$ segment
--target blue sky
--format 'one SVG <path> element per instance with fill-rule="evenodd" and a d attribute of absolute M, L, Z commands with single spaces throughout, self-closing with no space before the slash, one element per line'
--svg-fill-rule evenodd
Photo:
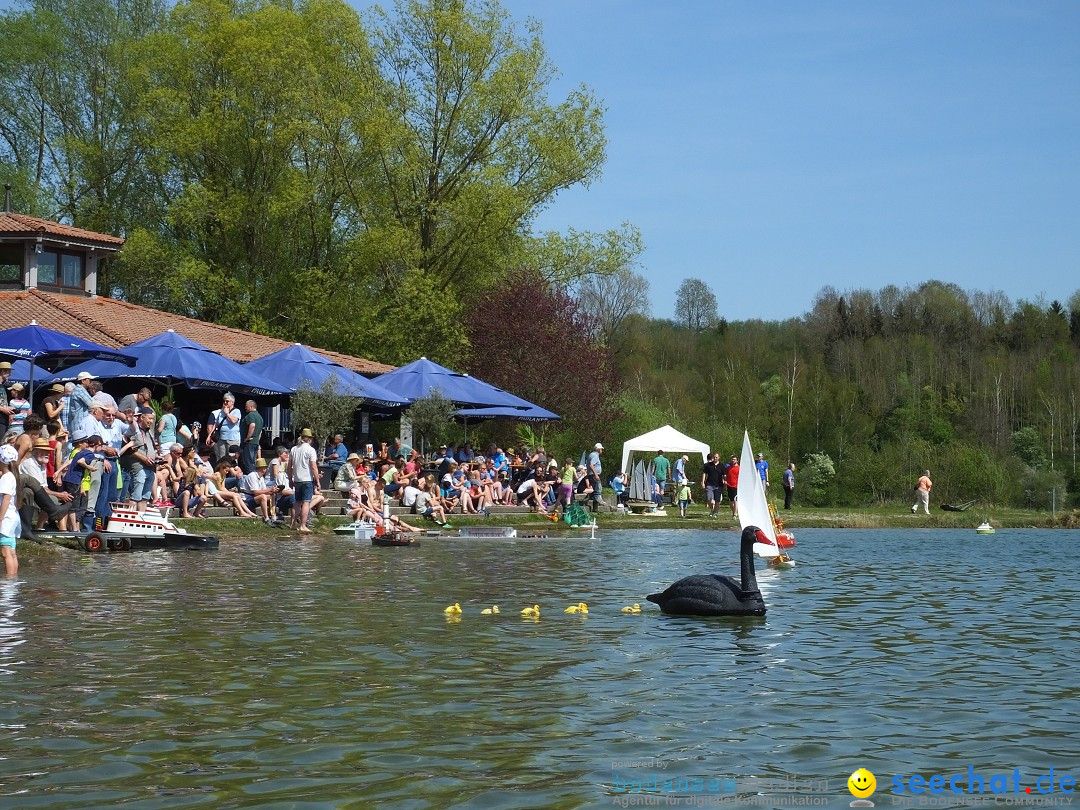
<path fill-rule="evenodd" d="M 537 18 L 559 78 L 550 91 L 554 101 L 582 82 L 603 101 L 609 147 L 603 178 L 589 188 L 567 190 L 537 219 L 537 230 L 608 230 L 627 220 L 641 229 L 647 248 L 637 271 L 649 279 L 655 317 L 672 317 L 676 289 L 684 278 L 702 278 L 717 295 L 720 314 L 728 320 L 789 318 L 807 312 L 821 287 L 878 289 L 887 284 L 916 285 L 931 278 L 954 283 L 966 290 L 1002 291 L 1012 300 L 1066 300 L 1080 289 L 1080 2 L 1073 0 L 836 1 L 817 0 L 501 0 L 514 19 Z"/>
<path fill-rule="evenodd" d="M 1067 300 L 1080 286 L 1080 2 L 731 2 L 627 0 L 504 0 L 514 19 L 538 18 L 550 59 L 561 73 L 553 98 L 584 82 L 607 106 L 608 161 L 601 182 L 563 193 L 538 219 L 538 229 L 609 229 L 629 220 L 641 229 L 647 248 L 638 271 L 650 280 L 654 317 L 672 317 L 675 290 L 684 278 L 701 278 L 716 292 L 721 316 L 731 320 L 788 318 L 807 312 L 821 287 L 877 289 L 939 279 L 969 290 L 999 290 L 1013 300 Z"/>

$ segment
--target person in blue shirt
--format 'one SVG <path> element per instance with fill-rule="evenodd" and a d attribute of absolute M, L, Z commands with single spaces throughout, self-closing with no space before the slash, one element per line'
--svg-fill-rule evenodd
<path fill-rule="evenodd" d="M 344 443 L 342 434 L 335 434 L 332 440 L 328 444 L 326 452 L 323 459 L 335 473 L 347 460 L 349 455 L 349 451 Z"/>
<path fill-rule="evenodd" d="M 82 491 L 82 484 L 85 472 L 97 470 L 97 454 L 103 441 L 99 435 L 89 436 L 81 435 L 74 440 L 75 448 L 72 457 L 54 474 L 61 479 L 64 491 L 72 495 L 74 505 L 73 510 L 75 517 L 76 527 L 81 527 L 88 505 L 88 493 Z"/>
<path fill-rule="evenodd" d="M 762 481 L 765 487 L 769 487 L 769 482 L 768 473 L 769 467 L 768 463 L 765 459 L 763 453 L 759 452 L 755 464 L 755 466 Z"/>

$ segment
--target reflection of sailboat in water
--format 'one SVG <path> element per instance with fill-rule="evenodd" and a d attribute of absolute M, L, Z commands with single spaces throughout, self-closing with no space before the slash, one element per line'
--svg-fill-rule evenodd
<path fill-rule="evenodd" d="M 21 606 L 17 600 L 18 591 L 22 583 L 20 580 L 7 580 L 0 583 L 0 674 L 15 674 L 10 667 L 21 662 L 15 656 L 16 648 L 25 643 L 24 626 L 17 618 L 17 613 L 21 610 Z"/>
<path fill-rule="evenodd" d="M 744 440 L 740 461 L 740 468 L 738 484 L 738 515 L 742 529 L 750 525 L 759 527 L 768 539 L 768 543 L 754 543 L 754 552 L 760 556 L 768 559 L 770 565 L 792 566 L 795 562 L 780 549 L 794 545 L 794 537 L 784 531 L 767 499 L 763 483 L 755 465 L 754 457 L 747 432 L 744 432 Z"/>
<path fill-rule="evenodd" d="M 628 492 L 628 501 L 631 508 L 652 510 L 645 514 L 661 515 L 666 514 L 662 508 L 654 510 L 655 504 L 653 497 L 653 489 L 652 478 L 647 469 L 643 460 L 638 460 L 633 466 L 630 478 Z"/>

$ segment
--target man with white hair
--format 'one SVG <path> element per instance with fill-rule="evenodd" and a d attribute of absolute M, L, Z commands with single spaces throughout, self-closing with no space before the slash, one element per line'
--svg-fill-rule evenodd
<path fill-rule="evenodd" d="M 602 472 L 601 455 L 604 450 L 602 443 L 598 442 L 594 446 L 593 451 L 589 454 L 587 462 L 587 473 L 592 489 L 591 509 L 595 513 L 602 504 Z"/>
<path fill-rule="evenodd" d="M 215 466 L 229 455 L 229 446 L 234 445 L 239 446 L 241 437 L 240 432 L 240 423 L 242 416 L 240 410 L 235 407 L 235 396 L 230 392 L 225 392 L 222 399 L 222 407 L 211 412 L 207 425 L 207 444 L 212 450 L 213 462 Z"/>

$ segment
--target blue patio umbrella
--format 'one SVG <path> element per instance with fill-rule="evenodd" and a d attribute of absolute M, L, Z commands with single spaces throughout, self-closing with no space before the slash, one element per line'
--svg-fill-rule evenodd
<path fill-rule="evenodd" d="M 0 354 L 10 357 L 14 360 L 26 360 L 29 364 L 27 378 L 29 395 L 32 399 L 36 366 L 53 370 L 90 358 L 111 361 L 121 367 L 133 365 L 136 359 L 125 350 L 120 350 L 108 347 L 64 333 L 42 327 L 32 320 L 29 325 L 0 331 Z"/>
<path fill-rule="evenodd" d="M 423 357 L 418 360 L 374 378 L 376 382 L 394 393 L 412 400 L 431 395 L 436 390 L 444 397 L 460 407 L 503 407 L 525 409 L 537 407 L 531 403 L 479 379 L 446 368 Z"/>
<path fill-rule="evenodd" d="M 481 408 L 466 408 L 457 410 L 454 415 L 466 421 L 478 421 L 494 419 L 511 419 L 519 421 L 534 422 L 560 420 L 561 416 L 538 406 L 532 406 L 528 408 L 513 408 L 503 407 Z"/>
<path fill-rule="evenodd" d="M 409 404 L 410 400 L 394 393 L 375 382 L 332 361 L 300 344 L 295 344 L 247 363 L 243 366 L 294 392 L 305 386 L 318 390 L 327 379 L 334 378 L 336 394 L 357 397 L 368 405 L 387 407 L 399 407 Z"/>
<path fill-rule="evenodd" d="M 230 390 L 245 396 L 269 396 L 289 394 L 289 390 L 208 348 L 171 330 L 125 347 L 125 351 L 137 359 L 131 369 L 120 364 L 101 360 L 92 360 L 71 368 L 53 377 L 52 381 L 64 382 L 75 379 L 79 373 L 85 371 L 96 377 L 108 379 L 127 378 L 139 378 L 171 384 L 180 383 L 191 389 L 209 389 Z"/>

